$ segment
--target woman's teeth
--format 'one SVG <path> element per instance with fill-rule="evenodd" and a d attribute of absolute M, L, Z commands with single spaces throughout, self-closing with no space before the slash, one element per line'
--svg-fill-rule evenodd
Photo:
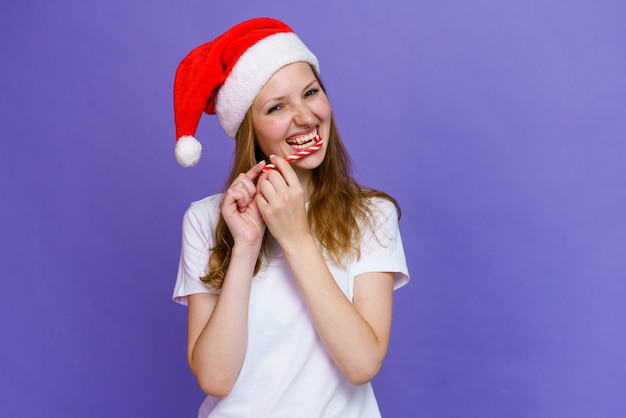
<path fill-rule="evenodd" d="M 312 142 L 313 142 L 317 135 L 317 131 L 315 131 L 303 136 L 287 140 L 286 142 L 292 147 L 298 149 L 304 149 L 310 146 Z"/>

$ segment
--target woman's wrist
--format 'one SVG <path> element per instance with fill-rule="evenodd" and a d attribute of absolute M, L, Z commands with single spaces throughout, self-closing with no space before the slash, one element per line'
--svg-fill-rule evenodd
<path fill-rule="evenodd" d="M 256 263 L 262 244 L 262 240 L 257 242 L 251 243 L 235 243 L 232 248 L 231 255 L 231 259 L 245 259 L 247 258 L 254 261 Z"/>
<path fill-rule="evenodd" d="M 305 254 L 307 254 L 311 251 L 317 251 L 318 248 L 311 234 L 307 234 L 301 237 L 295 238 L 286 239 L 279 243 L 283 252 L 287 258 L 292 257 L 301 257 Z"/>

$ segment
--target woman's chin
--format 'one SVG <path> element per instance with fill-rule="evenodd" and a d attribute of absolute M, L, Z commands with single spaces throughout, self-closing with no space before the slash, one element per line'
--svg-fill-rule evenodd
<path fill-rule="evenodd" d="M 294 169 L 307 170 L 313 170 L 320 166 L 324 159 L 325 155 L 312 154 L 299 160 L 292 162 Z"/>

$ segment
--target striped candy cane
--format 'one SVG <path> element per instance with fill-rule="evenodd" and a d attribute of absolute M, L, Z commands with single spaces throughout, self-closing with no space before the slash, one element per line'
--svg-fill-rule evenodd
<path fill-rule="evenodd" d="M 324 141 L 321 136 L 317 135 L 316 138 L 316 142 L 311 146 L 307 148 L 285 158 L 285 162 L 291 162 L 295 160 L 299 159 L 305 156 L 309 155 L 318 150 L 322 147 Z M 276 167 L 272 164 L 267 164 L 263 169 L 263 171 L 267 171 Z"/>

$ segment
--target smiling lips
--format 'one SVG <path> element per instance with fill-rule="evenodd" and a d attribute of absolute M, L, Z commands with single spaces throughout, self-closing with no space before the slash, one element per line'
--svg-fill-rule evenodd
<path fill-rule="evenodd" d="M 322 137 L 315 133 L 312 139 L 306 140 L 305 144 L 301 144 L 302 149 L 290 156 L 284 158 L 286 162 L 291 162 L 313 153 L 318 150 L 322 147 L 324 141 Z M 263 169 L 263 171 L 267 171 L 275 168 L 274 164 L 267 164 Z M 300 138 L 306 138 L 311 135 L 307 135 Z M 311 146 L 308 144 L 314 140 L 314 141 Z M 304 145 L 308 145 L 306 148 Z"/>
<path fill-rule="evenodd" d="M 294 138 L 288 139 L 286 141 L 288 145 L 295 149 L 299 150 L 303 150 L 311 146 L 313 142 L 317 139 L 318 135 L 317 129 L 316 129 L 305 135 Z"/>

